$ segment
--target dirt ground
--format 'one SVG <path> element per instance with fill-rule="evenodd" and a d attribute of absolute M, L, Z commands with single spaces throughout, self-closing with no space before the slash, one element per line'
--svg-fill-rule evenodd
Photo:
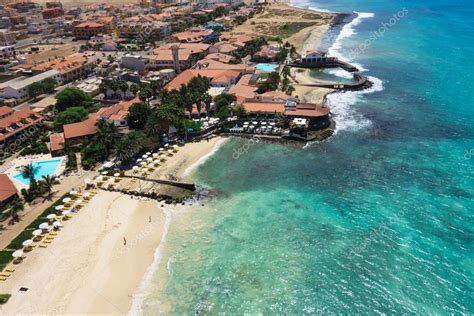
<path fill-rule="evenodd" d="M 36 45 L 30 46 L 33 47 L 38 47 L 40 52 L 32 52 L 28 54 L 22 52 L 29 52 L 31 47 L 20 50 L 19 54 L 24 55 L 27 59 L 28 64 L 36 64 L 49 61 L 47 60 L 53 60 L 53 59 L 70 55 L 79 51 L 81 43 L 77 42 L 72 42 L 72 43 L 49 45 Z"/>

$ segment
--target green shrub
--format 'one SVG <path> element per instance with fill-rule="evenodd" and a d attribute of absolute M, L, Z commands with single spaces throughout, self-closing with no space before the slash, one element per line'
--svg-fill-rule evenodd
<path fill-rule="evenodd" d="M 2 305 L 6 303 L 7 303 L 7 302 L 11 296 L 11 294 L 0 294 L 0 305 Z"/>

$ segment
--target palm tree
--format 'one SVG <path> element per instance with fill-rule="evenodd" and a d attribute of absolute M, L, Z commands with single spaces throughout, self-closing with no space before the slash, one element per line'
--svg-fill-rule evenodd
<path fill-rule="evenodd" d="M 60 183 L 57 178 L 56 176 L 47 175 L 42 177 L 42 183 L 41 183 L 43 187 L 48 193 L 48 197 L 51 197 L 52 195 L 52 190 L 53 186 Z"/>
<path fill-rule="evenodd" d="M 30 181 L 30 183 L 32 183 L 36 181 L 35 176 L 38 170 L 38 167 L 34 166 L 32 163 L 26 164 L 28 165 L 23 166 L 21 173 L 24 178 L 28 178 Z"/>
<path fill-rule="evenodd" d="M 96 122 L 97 130 L 97 141 L 104 146 L 106 156 L 110 156 L 110 152 L 114 147 L 115 143 L 118 138 L 118 129 L 116 125 L 112 122 L 108 122 L 105 120 L 101 119 Z"/>
<path fill-rule="evenodd" d="M 143 144 L 143 140 L 146 136 L 140 131 L 132 131 L 124 137 L 118 141 L 116 148 L 116 152 L 117 158 L 123 162 L 127 162 L 128 161 L 142 150 L 144 146 Z"/>
<path fill-rule="evenodd" d="M 205 92 L 202 96 L 202 100 L 205 104 L 206 115 L 208 118 L 209 114 L 212 101 L 213 100 L 211 95 L 208 94 L 210 93 Z"/>
<path fill-rule="evenodd" d="M 21 199 L 17 196 L 10 202 L 10 216 L 11 218 L 9 224 L 11 225 L 17 222 L 19 222 L 20 218 L 18 214 L 18 212 L 24 210 L 24 205 Z"/>

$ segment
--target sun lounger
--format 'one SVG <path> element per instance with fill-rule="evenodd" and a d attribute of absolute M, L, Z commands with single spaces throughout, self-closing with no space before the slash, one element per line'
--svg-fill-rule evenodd
<path fill-rule="evenodd" d="M 48 247 L 47 246 L 47 244 L 43 244 L 45 243 L 41 244 L 40 243 L 39 247 L 44 248 Z"/>
<path fill-rule="evenodd" d="M 0 281 L 5 281 L 8 279 L 5 277 L 0 277 Z"/>
<path fill-rule="evenodd" d="M 14 272 L 15 270 L 15 268 L 11 266 L 8 267 L 4 270 L 7 272 Z"/>
<path fill-rule="evenodd" d="M 2 272 L 1 274 L 0 272 L 0 276 L 3 277 L 7 277 L 11 276 L 12 272 Z"/>

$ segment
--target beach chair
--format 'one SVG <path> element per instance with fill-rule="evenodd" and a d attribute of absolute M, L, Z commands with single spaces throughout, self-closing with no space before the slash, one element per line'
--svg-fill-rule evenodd
<path fill-rule="evenodd" d="M 0 281 L 5 281 L 8 279 L 5 277 L 0 277 Z"/>
<path fill-rule="evenodd" d="M 51 230 L 50 235 L 56 236 L 57 234 L 57 232 L 56 231 L 52 231 Z"/>
<path fill-rule="evenodd" d="M 4 270 L 7 272 L 14 272 L 15 270 L 15 268 L 11 266 L 9 266 Z"/>
<path fill-rule="evenodd" d="M 11 276 L 12 272 L 2 272 L 1 274 L 0 272 L 0 276 L 3 277 L 7 277 Z"/>
<path fill-rule="evenodd" d="M 47 248 L 47 244 L 42 243 L 42 244 L 39 245 L 39 247 L 43 248 Z"/>

